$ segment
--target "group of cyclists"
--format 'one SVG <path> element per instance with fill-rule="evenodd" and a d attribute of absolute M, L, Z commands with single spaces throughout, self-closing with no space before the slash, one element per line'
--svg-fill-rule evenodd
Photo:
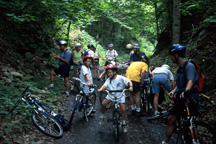
<path fill-rule="evenodd" d="M 158 115 L 158 101 L 160 89 L 161 84 L 169 93 L 169 97 L 174 100 L 174 106 L 170 113 L 165 137 L 161 144 L 167 144 L 171 137 L 175 127 L 175 122 L 177 119 L 177 117 L 184 114 L 184 101 L 181 97 L 192 97 L 197 100 L 199 95 L 196 90 L 198 86 L 197 83 L 198 79 L 198 75 L 195 67 L 192 63 L 185 59 L 186 47 L 183 45 L 175 44 L 170 47 L 169 52 L 171 60 L 179 66 L 177 73 L 177 81 L 175 85 L 173 74 L 170 70 L 169 65 L 165 64 L 153 70 L 149 65 L 149 61 L 145 53 L 140 51 L 140 48 L 138 44 L 131 45 L 127 43 L 126 48 L 130 54 L 129 55 L 129 66 L 126 71 L 126 77 L 117 74 L 118 67 L 114 63 L 118 55 L 117 51 L 113 49 L 113 44 L 108 45 L 109 49 L 106 54 L 105 70 L 100 75 L 99 68 L 99 62 L 100 54 L 96 52 L 96 48 L 91 44 L 88 45 L 88 50 L 84 52 L 81 51 L 82 45 L 78 43 L 75 46 L 75 50 L 71 53 L 67 48 L 67 44 L 65 41 L 61 41 L 58 43 L 62 52 L 61 52 L 60 56 L 55 56 L 59 61 L 59 67 L 50 73 L 51 77 L 51 83 L 49 87 L 52 88 L 54 87 L 54 79 L 56 74 L 60 74 L 65 79 L 66 90 L 63 96 L 69 96 L 69 76 L 70 66 L 69 62 L 72 57 L 73 59 L 73 66 L 74 76 L 76 76 L 77 69 L 81 68 L 80 78 L 84 83 L 93 84 L 93 78 L 90 66 L 92 63 L 95 69 L 94 75 L 96 78 L 96 70 L 100 79 L 106 72 L 107 78 L 105 82 L 98 90 L 99 93 L 105 89 L 112 90 L 121 90 L 128 87 L 130 94 L 130 104 L 131 114 L 138 116 L 142 115 L 140 105 L 140 89 L 144 84 L 144 78 L 149 74 L 152 78 L 152 92 L 154 95 L 153 105 L 154 111 L 154 115 Z M 119 103 L 122 116 L 122 124 L 123 132 L 126 133 L 127 131 L 125 100 L 125 93 L 124 96 L 118 101 Z M 106 105 L 112 101 L 108 96 L 107 96 L 102 103 L 101 114 L 99 119 L 99 123 L 101 126 L 104 122 L 105 116 Z M 192 102 L 189 105 L 192 114 L 197 114 L 196 104 Z M 84 92 L 88 93 L 89 89 L 88 86 L 84 86 Z M 118 92 L 113 92 L 112 95 L 117 97 L 120 93 Z"/>

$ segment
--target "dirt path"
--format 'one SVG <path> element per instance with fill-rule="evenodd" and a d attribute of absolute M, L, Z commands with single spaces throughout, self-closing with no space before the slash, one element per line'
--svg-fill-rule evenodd
<path fill-rule="evenodd" d="M 106 122 L 101 126 L 99 125 L 100 107 L 99 97 L 97 97 L 96 106 L 96 112 L 93 116 L 89 117 L 89 122 L 86 121 L 82 112 L 76 114 L 71 127 L 69 131 L 65 132 L 61 139 L 55 139 L 48 137 L 46 139 L 43 143 L 62 144 L 112 144 L 116 142 L 113 136 L 112 125 L 111 119 L 112 111 L 111 109 L 107 110 L 105 114 L 106 116 Z M 129 101 L 127 98 L 126 103 L 127 110 L 126 108 L 128 127 L 128 134 L 123 134 L 121 130 L 120 139 L 119 143 L 124 144 L 159 144 L 163 140 L 165 133 L 166 128 L 165 124 L 155 123 L 151 123 L 147 122 L 147 116 L 140 117 L 132 116 L 130 114 L 129 105 Z M 68 120 L 71 113 L 71 108 L 75 97 L 75 93 L 69 97 L 67 99 L 61 110 Z M 104 83 L 103 82 L 94 80 L 94 83 L 100 86 Z M 173 139 L 172 142 L 170 143 L 174 143 Z"/>

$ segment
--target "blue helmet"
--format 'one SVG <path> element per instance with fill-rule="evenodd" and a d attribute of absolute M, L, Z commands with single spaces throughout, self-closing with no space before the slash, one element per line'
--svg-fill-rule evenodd
<path fill-rule="evenodd" d="M 87 45 L 88 48 L 92 48 L 91 47 L 95 48 L 93 44 L 92 45 L 91 43 Z"/>
<path fill-rule="evenodd" d="M 184 57 L 184 55 L 186 51 L 186 47 L 182 45 L 178 44 L 174 44 L 170 47 L 169 52 L 171 55 L 177 54 L 182 57 Z"/>
<path fill-rule="evenodd" d="M 58 45 L 67 45 L 67 42 L 62 40 L 58 42 Z"/>

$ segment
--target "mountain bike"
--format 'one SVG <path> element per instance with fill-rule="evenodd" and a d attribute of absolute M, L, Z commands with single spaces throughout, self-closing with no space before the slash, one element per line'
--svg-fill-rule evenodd
<path fill-rule="evenodd" d="M 76 88 L 77 92 L 80 92 L 80 86 L 79 88 L 80 82 L 78 81 L 69 80 L 70 84 L 70 89 L 71 91 L 75 91 Z M 79 68 L 76 70 L 77 76 L 75 77 L 79 78 L 80 74 L 81 68 L 83 64 L 82 62 L 79 62 L 78 66 L 79 64 Z"/>
<path fill-rule="evenodd" d="M 142 107 L 144 111 L 148 114 L 150 113 L 150 104 L 149 100 L 150 94 L 150 88 L 147 84 L 147 82 L 150 82 L 150 78 L 146 79 L 144 79 L 144 84 L 141 88 L 140 93 L 140 101 L 141 109 Z"/>
<path fill-rule="evenodd" d="M 53 111 L 54 110 L 41 102 L 39 102 L 32 97 L 30 92 L 27 93 L 27 90 L 30 88 L 28 87 L 23 91 L 21 99 L 20 97 L 15 105 L 11 110 L 12 113 L 13 111 L 20 103 L 22 101 L 31 108 L 33 109 L 32 115 L 31 117 L 32 121 L 36 128 L 42 132 L 43 133 L 51 137 L 57 138 L 61 138 L 63 135 L 63 130 L 62 126 L 54 117 L 58 115 Z"/>
<path fill-rule="evenodd" d="M 122 90 L 104 90 L 113 101 L 114 102 L 113 113 L 113 123 L 114 137 L 117 143 L 119 140 L 119 132 L 120 134 L 119 130 L 121 126 L 121 114 L 119 110 L 119 105 L 117 101 L 122 98 L 124 92 L 128 90 L 129 89 L 126 89 Z M 113 92 L 121 92 L 121 95 L 118 97 L 114 97 L 109 94 Z"/>
<path fill-rule="evenodd" d="M 83 87 L 81 89 L 79 94 L 77 94 L 72 107 L 72 112 L 69 122 L 70 126 L 72 122 L 76 112 L 81 112 L 82 110 L 84 114 L 84 118 L 85 116 L 87 123 L 88 121 L 88 116 L 92 113 L 94 112 L 94 108 L 96 100 L 96 96 L 94 87 L 97 87 L 97 85 L 91 84 L 90 86 L 87 84 L 83 82 L 78 78 L 73 77 L 74 80 L 78 81 L 83 84 Z M 89 93 L 85 93 L 83 88 L 85 85 L 89 86 Z"/>

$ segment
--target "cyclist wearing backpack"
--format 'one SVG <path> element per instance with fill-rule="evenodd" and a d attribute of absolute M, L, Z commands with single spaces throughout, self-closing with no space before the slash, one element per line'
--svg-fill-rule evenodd
<path fill-rule="evenodd" d="M 88 49 L 89 50 L 87 50 L 82 54 L 85 56 L 89 55 L 94 58 L 94 51 L 93 51 L 95 47 L 94 46 L 93 44 L 89 44 L 87 45 Z"/>
<path fill-rule="evenodd" d="M 106 57 L 105 55 L 107 61 L 106 61 L 105 65 L 106 67 L 109 63 L 110 65 L 110 61 L 114 61 L 115 63 L 117 56 L 118 58 L 118 54 L 117 51 L 113 49 L 113 44 L 110 44 L 108 45 L 109 49 L 106 53 Z"/>
<path fill-rule="evenodd" d="M 174 99 L 174 106 L 170 112 L 170 114 L 168 118 L 168 123 L 166 133 L 166 135 L 162 143 L 163 144 L 167 144 L 169 141 L 173 133 L 175 126 L 175 120 L 176 122 L 178 116 L 184 115 L 184 101 L 183 97 L 192 97 L 198 100 L 199 95 L 197 91 L 198 86 L 197 81 L 198 83 L 198 74 L 194 64 L 193 64 L 185 59 L 185 57 L 186 47 L 182 45 L 178 44 L 173 44 L 169 50 L 170 55 L 173 62 L 179 65 L 179 67 L 177 71 L 177 78 L 176 87 L 174 90 L 170 92 L 170 98 Z M 189 107 L 191 115 L 196 115 L 197 113 L 197 105 L 193 102 L 189 102 Z"/>
<path fill-rule="evenodd" d="M 65 96 L 69 96 L 69 87 L 70 89 L 69 76 L 70 66 L 69 62 L 71 58 L 71 54 L 69 50 L 67 48 L 67 42 L 65 41 L 59 41 L 58 44 L 60 48 L 61 52 L 60 56 L 55 56 L 55 58 L 59 60 L 58 65 L 59 63 L 59 67 L 57 68 L 55 68 L 55 70 L 50 72 L 51 82 L 50 86 L 49 87 L 49 88 L 53 88 L 54 86 L 55 75 L 58 74 L 60 74 L 64 79 L 66 87 L 66 90 L 64 94 L 62 95 Z"/>

